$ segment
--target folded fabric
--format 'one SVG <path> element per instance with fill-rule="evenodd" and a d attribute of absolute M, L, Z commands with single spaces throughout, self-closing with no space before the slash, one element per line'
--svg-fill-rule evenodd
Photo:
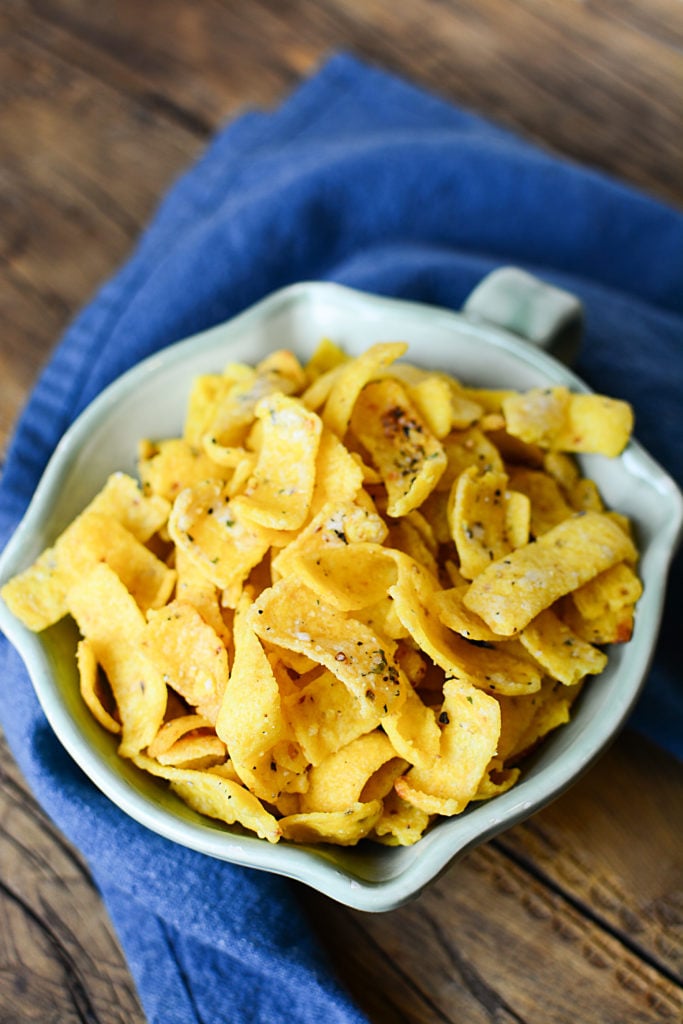
<path fill-rule="evenodd" d="M 332 59 L 274 114 L 249 113 L 220 133 L 203 157 L 172 189 L 130 260 L 71 326 L 39 381 L 18 425 L 0 487 L 0 542 L 4 545 L 25 509 L 43 469 L 63 430 L 101 389 L 138 360 L 179 339 L 227 318 L 279 287 L 298 280 L 330 279 L 363 289 L 458 308 L 479 280 L 498 265 L 513 263 L 579 295 L 587 307 L 586 334 L 576 369 L 592 387 L 633 402 L 639 439 L 674 477 L 683 481 L 683 214 L 611 180 L 542 152 L 501 129 L 343 54 Z M 351 1022 L 365 1019 L 337 982 L 300 909 L 295 886 L 281 879 L 227 865 L 173 845 L 123 816 L 83 776 L 54 739 L 16 653 L 3 641 L 0 716 L 14 755 L 40 802 L 86 857 L 120 936 L 150 1024 L 241 1022 Z M 683 698 L 673 611 L 683 599 L 680 559 L 673 569 L 668 615 L 652 671 L 631 725 L 682 756 L 680 720 Z"/>

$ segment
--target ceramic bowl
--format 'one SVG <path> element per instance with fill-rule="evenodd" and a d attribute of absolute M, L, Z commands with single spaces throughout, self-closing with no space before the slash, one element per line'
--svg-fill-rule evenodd
<path fill-rule="evenodd" d="M 681 525 L 681 497 L 674 484 L 635 441 L 616 459 L 585 457 L 582 469 L 596 480 L 607 503 L 632 518 L 642 556 L 640 571 L 645 584 L 631 643 L 612 649 L 608 668 L 585 688 L 569 724 L 553 733 L 526 765 L 517 786 L 491 801 L 473 805 L 459 817 L 441 820 L 414 847 L 390 848 L 364 841 L 355 848 L 270 844 L 240 830 L 198 816 L 175 797 L 165 785 L 116 756 L 116 739 L 100 729 L 80 702 L 75 661 L 76 629 L 68 619 L 37 636 L 24 628 L 0 601 L 0 625 L 23 657 L 44 712 L 61 742 L 89 777 L 115 804 L 142 824 L 173 841 L 213 857 L 294 878 L 349 906 L 370 911 L 389 910 L 411 899 L 468 850 L 537 811 L 564 791 L 598 756 L 622 726 L 641 689 L 656 642 L 663 601 L 665 576 Z M 256 362 L 274 348 L 289 347 L 305 359 L 326 335 L 355 355 L 379 340 L 408 340 L 410 361 L 450 371 L 463 381 L 480 386 L 526 387 L 561 383 L 579 391 L 589 390 L 568 368 L 537 346 L 552 341 L 571 346 L 580 329 L 580 308 L 575 299 L 512 270 L 503 270 L 478 289 L 461 313 L 365 294 L 327 283 L 303 283 L 279 291 L 227 323 L 172 346 L 136 366 L 103 392 L 70 428 L 56 450 L 24 519 L 0 559 L 0 584 L 30 564 L 84 506 L 115 469 L 134 473 L 138 438 L 176 436 L 181 430 L 190 379 L 198 374 L 220 370 L 227 361 Z"/>

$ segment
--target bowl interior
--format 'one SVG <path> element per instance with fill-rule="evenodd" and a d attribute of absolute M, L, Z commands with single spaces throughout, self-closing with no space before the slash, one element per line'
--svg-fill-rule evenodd
<path fill-rule="evenodd" d="M 27 631 L 0 602 L 0 625 L 21 653 L 49 722 L 68 751 L 97 785 L 129 815 L 168 838 L 215 857 L 296 878 L 349 905 L 366 910 L 387 910 L 414 896 L 465 850 L 525 817 L 557 796 L 592 762 L 620 727 L 639 693 L 653 650 L 660 620 L 666 571 L 681 525 L 681 498 L 674 484 L 634 441 L 620 458 L 584 457 L 582 470 L 595 479 L 607 503 L 632 518 L 642 556 L 640 571 L 646 587 L 638 607 L 634 637 L 626 647 L 612 648 L 608 669 L 587 686 L 568 725 L 555 732 L 526 765 L 520 782 L 506 794 L 439 823 L 414 847 L 390 848 L 364 842 L 355 848 L 268 844 L 238 829 L 199 817 L 158 781 L 116 756 L 116 740 L 95 724 L 80 700 L 74 654 L 77 630 L 67 619 L 38 636 Z M 506 333 L 440 309 L 358 293 L 335 285 L 311 283 L 285 288 L 233 320 L 166 349 L 132 369 L 98 397 L 61 440 L 26 515 L 0 560 L 0 583 L 27 566 L 92 498 L 113 470 L 135 473 L 138 440 L 178 436 L 182 427 L 191 377 L 221 369 L 229 361 L 255 362 L 274 349 L 287 347 L 306 359 L 326 335 L 355 355 L 377 341 L 404 340 L 410 343 L 409 361 L 447 370 L 464 382 L 481 386 L 523 388 L 557 382 L 581 391 L 587 388 L 572 372 L 542 352 Z"/>

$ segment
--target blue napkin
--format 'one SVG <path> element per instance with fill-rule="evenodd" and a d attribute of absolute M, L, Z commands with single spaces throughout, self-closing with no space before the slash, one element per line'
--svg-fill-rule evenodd
<path fill-rule="evenodd" d="M 0 541 L 4 544 L 22 514 L 54 445 L 73 418 L 105 385 L 145 355 L 229 317 L 276 288 L 298 280 L 329 279 L 367 290 L 458 308 L 479 280 L 498 265 L 513 263 L 579 295 L 586 305 L 588 323 L 577 370 L 594 388 L 631 400 L 636 410 L 638 437 L 675 478 L 683 481 L 683 214 L 602 176 L 555 158 L 493 125 L 343 54 L 332 59 L 274 114 L 249 113 L 220 133 L 201 160 L 171 190 L 129 261 L 71 326 L 39 381 L 16 430 L 0 488 Z M 0 715 L 14 755 L 41 803 L 86 857 L 115 923 L 150 1024 L 173 1024 L 353 1022 L 365 1019 L 337 983 L 298 906 L 296 887 L 280 879 L 226 865 L 170 844 L 123 816 L 86 780 L 53 738 L 17 656 L 3 640 Z M 683 702 L 674 616 L 670 610 L 651 677 L 631 724 L 681 756 L 680 715 Z M 674 568 L 669 608 L 681 607 L 681 561 Z"/>

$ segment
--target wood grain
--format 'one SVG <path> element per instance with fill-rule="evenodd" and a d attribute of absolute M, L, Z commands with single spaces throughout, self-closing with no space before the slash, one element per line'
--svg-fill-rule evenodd
<path fill-rule="evenodd" d="M 678 1020 L 683 1012 L 683 831 L 679 823 L 683 792 L 683 773 L 671 770 L 671 759 L 628 733 L 568 794 L 527 822 L 468 854 L 414 903 L 386 915 L 370 916 L 327 904 L 315 894 L 303 896 L 312 918 L 322 921 L 321 941 L 329 942 L 343 978 L 377 1024 L 434 1021 L 478 1023 L 493 1020 L 529 1024 L 574 1024 L 579 1021 L 613 1024 Z M 654 801 L 631 787 L 645 762 L 658 797 Z M 633 820 L 634 803 L 640 811 L 638 828 Z"/>
<path fill-rule="evenodd" d="M 71 318 L 126 258 L 166 188 L 200 154 L 212 132 L 250 106 L 274 107 L 333 51 L 345 48 L 504 125 L 550 150 L 608 173 L 683 208 L 683 4 L 678 0 L 421 0 L 401 5 L 389 0 L 144 0 L 92 4 L 86 0 L 5 0 L 0 7 L 0 293 L 4 324 L 0 344 L 0 450 L 38 372 Z M 380 917 L 357 914 L 302 890 L 302 900 L 344 980 L 375 1023 L 555 1024 L 678 1021 L 683 1015 L 683 832 L 680 815 L 683 768 L 636 736 L 625 734 L 573 790 L 534 818 L 467 856 L 411 906 Z M 144 1018 L 110 923 L 82 861 L 35 803 L 4 746 L 0 744 L 0 1024 L 28 1021 L 143 1024 Z"/>
<path fill-rule="evenodd" d="M 39 1024 L 142 1024 L 144 1017 L 111 925 L 81 857 L 57 830 L 31 796 L 0 735 L 0 978 L 0 1021 L 4 1024 L 35 1021 Z"/>

